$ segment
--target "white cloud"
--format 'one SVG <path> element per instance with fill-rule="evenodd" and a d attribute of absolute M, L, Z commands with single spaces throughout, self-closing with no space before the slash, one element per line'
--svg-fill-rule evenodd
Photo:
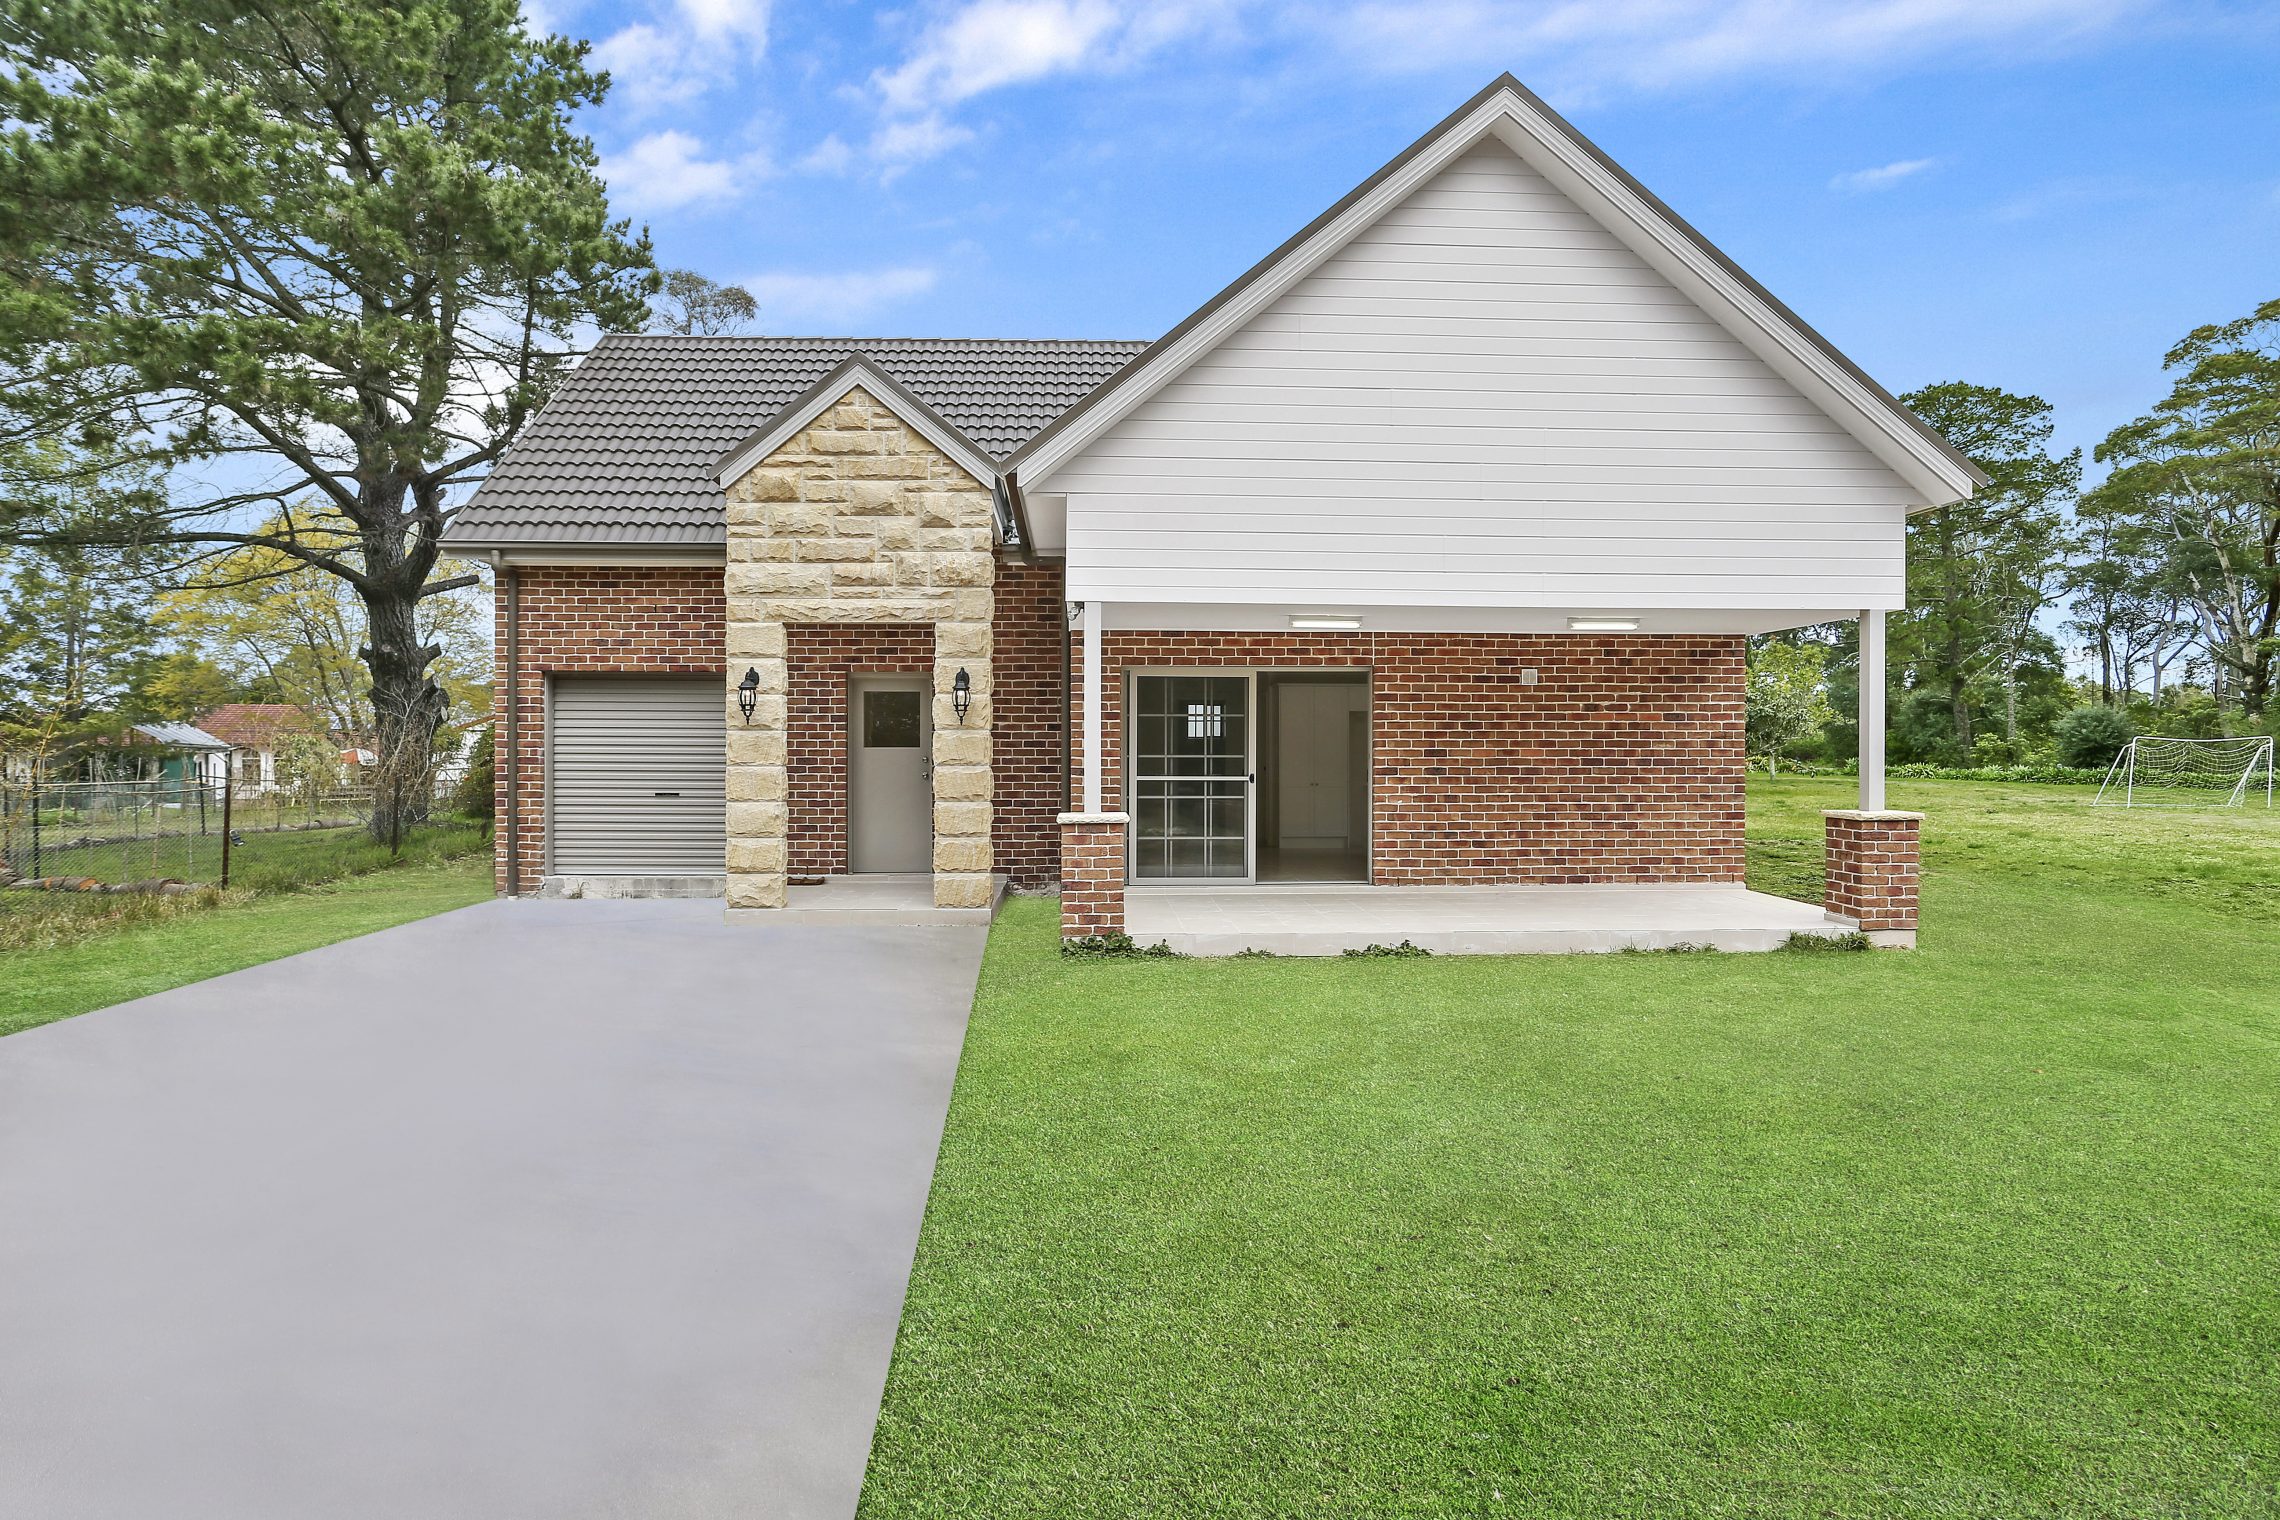
<path fill-rule="evenodd" d="M 889 120 L 881 123 L 868 144 L 868 155 L 892 175 L 916 163 L 930 159 L 972 138 L 975 134 L 969 129 L 946 122 L 938 112 L 910 120 Z"/>
<path fill-rule="evenodd" d="M 701 201 L 730 198 L 737 192 L 744 174 L 757 166 L 704 157 L 705 146 L 700 140 L 674 129 L 645 135 L 620 153 L 605 156 L 599 169 L 616 203 L 637 210 L 666 210 Z"/>
<path fill-rule="evenodd" d="M 939 275 L 932 267 L 913 266 L 887 269 L 823 274 L 780 272 L 757 275 L 741 282 L 761 301 L 763 317 L 771 331 L 797 330 L 800 326 L 845 328 L 868 320 L 870 316 L 898 302 L 932 290 Z"/>
<path fill-rule="evenodd" d="M 891 110 L 917 112 L 961 101 L 986 90 L 1066 71 L 1085 63 L 1121 22 L 1117 10 L 1105 0 L 975 0 L 924 34 L 915 50 L 900 66 L 874 75 L 874 82 Z"/>
<path fill-rule="evenodd" d="M 1106 72 L 1134 65 L 1173 43 L 1200 33 L 1239 8 L 1239 0 L 970 0 L 945 11 L 919 34 L 900 64 L 874 72 L 870 82 L 882 106 L 883 120 L 870 145 L 870 155 L 894 172 L 972 138 L 972 130 L 947 121 L 945 110 L 991 90 L 1079 72 Z"/>
<path fill-rule="evenodd" d="M 796 166 L 800 171 L 813 174 L 838 175 L 846 172 L 854 159 L 854 150 L 836 134 L 830 134 L 798 160 Z"/>
<path fill-rule="evenodd" d="M 1943 55 L 1985 62 L 1988 49 L 2046 50 L 2090 37 L 2151 6 L 2152 0 L 1565 0 L 1525 7 L 1484 0 L 1377 0 L 1357 6 L 1310 5 L 1286 14 L 1286 21 L 1314 28 L 1364 65 L 1387 71 L 1440 68 L 1487 59 L 1582 90 L 1613 87 L 1648 90 L 1745 75 L 1881 69 Z"/>
<path fill-rule="evenodd" d="M 697 35 L 707 38 L 732 40 L 762 48 L 767 40 L 771 6 L 767 0 L 678 0 L 677 12 Z"/>
<path fill-rule="evenodd" d="M 1896 161 L 1880 166 L 1850 172 L 1836 176 L 1830 181 L 1830 188 L 1847 193 L 1868 193 L 1888 189 L 1935 166 L 1938 161 L 1932 157 Z"/>
<path fill-rule="evenodd" d="M 679 0 L 675 4 L 652 7 L 653 20 L 632 22 L 594 45 L 592 62 L 612 75 L 613 98 L 639 115 L 688 101 L 738 77 L 763 55 L 767 45 L 770 8 L 766 0 Z"/>

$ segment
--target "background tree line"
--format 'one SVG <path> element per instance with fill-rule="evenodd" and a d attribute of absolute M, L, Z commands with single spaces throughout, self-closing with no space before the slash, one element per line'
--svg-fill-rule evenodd
<path fill-rule="evenodd" d="M 2280 299 L 2239 318 L 2193 330 L 2165 356 L 2171 391 L 2144 415 L 2112 431 L 2093 453 L 2106 478 L 2085 491 L 2082 453 L 2053 449 L 2054 410 L 2044 399 L 1956 381 L 1928 386 L 1902 399 L 1990 477 L 1973 499 L 1911 516 L 1907 528 L 1909 608 L 1888 620 L 1888 754 L 1891 762 L 1963 766 L 2105 763 L 2133 731 L 2206 738 L 2276 731 L 2273 668 L 2280 653 Z M 1754 641 L 1750 705 L 1752 755 L 1843 764 L 1857 753 L 1857 627 L 1849 622 Z"/>

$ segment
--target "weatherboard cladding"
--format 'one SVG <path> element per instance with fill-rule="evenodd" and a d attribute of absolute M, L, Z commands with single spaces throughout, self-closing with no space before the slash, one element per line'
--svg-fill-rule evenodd
<path fill-rule="evenodd" d="M 564 382 L 456 518 L 448 537 L 460 545 L 571 544 L 713 545 L 725 543 L 725 500 L 714 476 L 722 458 L 852 355 L 861 352 L 994 459 L 1004 459 L 1146 349 L 1143 342 L 616 335 L 603 338 Z"/>

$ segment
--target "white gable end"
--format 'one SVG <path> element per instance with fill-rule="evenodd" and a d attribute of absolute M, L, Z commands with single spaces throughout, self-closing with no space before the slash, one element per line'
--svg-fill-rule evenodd
<path fill-rule="evenodd" d="M 1053 468 L 1041 489 L 1066 494 L 1069 596 L 1118 602 L 1223 602 L 1422 607 L 1851 609 L 1901 606 L 1903 515 L 1926 498 L 1609 230 L 1493 136 L 1460 155 L 1132 410 Z"/>

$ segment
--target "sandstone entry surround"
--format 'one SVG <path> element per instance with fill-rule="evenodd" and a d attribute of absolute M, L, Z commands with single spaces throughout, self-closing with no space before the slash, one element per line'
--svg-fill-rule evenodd
<path fill-rule="evenodd" d="M 727 904 L 730 911 L 784 907 L 788 888 L 788 626 L 811 624 L 927 624 L 934 629 L 932 776 L 934 901 L 937 907 L 986 908 L 992 899 L 992 647 L 994 515 L 991 487 L 879 398 L 886 385 L 875 376 L 854 382 L 726 489 Z M 759 693 L 750 724 L 744 723 L 733 690 L 749 668 L 759 673 Z M 962 723 L 951 704 L 952 685 L 961 668 L 971 681 L 971 703 Z"/>

